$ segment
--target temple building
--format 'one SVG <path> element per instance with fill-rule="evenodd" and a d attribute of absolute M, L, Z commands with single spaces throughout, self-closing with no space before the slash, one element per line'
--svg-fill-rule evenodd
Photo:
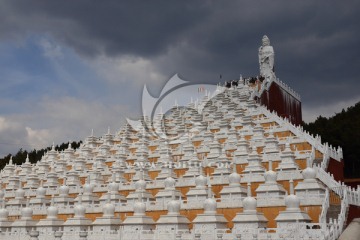
<path fill-rule="evenodd" d="M 342 182 L 343 153 L 341 148 L 336 149 L 321 141 L 320 136 L 313 136 L 301 128 L 301 98 L 294 90 L 278 79 L 274 71 L 275 55 L 268 36 L 264 36 L 259 51 L 260 72 L 254 77 L 234 79 L 217 85 L 213 93 L 208 92 L 203 98 L 195 102 L 189 99 L 189 105 L 181 109 L 176 103 L 167 114 L 157 113 L 155 123 L 147 116 L 142 116 L 140 121 L 143 125 L 136 129 L 127 123 L 114 133 L 109 131 L 102 136 L 94 136 L 92 132 L 76 150 L 69 147 L 66 151 L 58 152 L 54 147 L 44 155 L 39 162 L 32 164 L 28 159 L 21 165 L 15 166 L 11 160 L 0 173 L 0 240 L 29 239 L 35 240 L 56 239 L 70 240 L 85 239 L 164 239 L 168 240 L 193 239 L 324 239 L 337 240 L 346 226 L 351 209 L 360 207 L 360 189 L 351 189 Z M 156 134 L 156 128 L 165 128 L 160 134 Z"/>

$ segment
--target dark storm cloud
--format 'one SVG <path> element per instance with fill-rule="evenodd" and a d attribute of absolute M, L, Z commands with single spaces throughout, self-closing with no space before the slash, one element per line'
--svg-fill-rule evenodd
<path fill-rule="evenodd" d="M 257 52 L 263 33 L 269 36 L 276 53 L 276 71 L 279 78 L 286 82 L 302 95 L 305 105 L 314 105 L 353 97 L 359 94 L 360 83 L 358 73 L 360 65 L 359 28 L 360 18 L 358 13 L 360 9 L 358 1 L 335 2 L 321 1 L 253 1 L 249 2 L 229 1 L 30 1 L 15 1 L 1 1 L 0 18 L 0 38 L 14 39 L 25 34 L 38 33 L 47 33 L 71 47 L 84 56 L 90 58 L 103 54 L 112 57 L 127 55 L 141 56 L 154 61 L 161 72 L 169 75 L 176 72 L 191 80 L 217 82 L 221 73 L 224 79 L 237 78 L 239 74 L 254 75 L 258 72 Z"/>
<path fill-rule="evenodd" d="M 41 31 L 48 32 L 75 48 L 79 53 L 92 56 L 102 53 L 109 55 L 124 54 L 133 54 L 145 56 L 160 54 L 169 44 L 173 44 L 180 40 L 182 33 L 206 16 L 209 12 L 207 5 L 200 2 L 192 5 L 191 2 L 175 1 L 92 1 L 3 1 L 1 28 L 4 35 L 4 30 L 12 34 L 16 31 L 22 32 Z"/>

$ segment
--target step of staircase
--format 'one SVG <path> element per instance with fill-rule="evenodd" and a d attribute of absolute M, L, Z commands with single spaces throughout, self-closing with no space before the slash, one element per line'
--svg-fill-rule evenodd
<path fill-rule="evenodd" d="M 320 163 L 324 160 L 321 158 L 315 158 L 313 162 L 313 164 L 320 165 L 318 164 L 322 164 Z"/>
<path fill-rule="evenodd" d="M 341 205 L 330 204 L 330 205 L 327 212 L 326 218 L 326 222 L 329 222 L 330 218 L 333 219 L 337 219 L 339 214 L 340 214 L 341 209 Z"/>

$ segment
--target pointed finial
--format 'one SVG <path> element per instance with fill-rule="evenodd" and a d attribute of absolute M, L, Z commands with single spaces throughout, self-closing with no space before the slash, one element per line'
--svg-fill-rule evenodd
<path fill-rule="evenodd" d="M 30 196 L 27 196 L 26 207 L 27 209 L 29 206 Z"/>
<path fill-rule="evenodd" d="M 171 199 L 174 200 L 175 200 L 175 190 L 173 190 L 172 193 Z"/>
<path fill-rule="evenodd" d="M 273 160 L 269 159 L 269 171 L 270 171 L 274 170 L 272 168 L 272 161 Z"/>
<path fill-rule="evenodd" d="M 290 186 L 290 194 L 293 195 L 294 195 L 294 188 L 293 179 L 291 178 L 289 182 Z"/>
<path fill-rule="evenodd" d="M 310 166 L 310 160 L 311 156 L 310 155 L 307 159 L 306 157 L 306 168 L 309 168 Z"/>
<path fill-rule="evenodd" d="M 141 192 L 138 192 L 138 202 L 142 202 L 141 196 Z"/>
<path fill-rule="evenodd" d="M 54 194 L 52 194 L 50 205 L 50 206 L 54 206 Z"/>
<path fill-rule="evenodd" d="M 106 133 L 110 134 L 110 126 L 108 126 L 108 132 Z"/>
<path fill-rule="evenodd" d="M 251 184 L 249 181 L 247 184 L 247 196 L 250 197 L 251 197 Z"/>
<path fill-rule="evenodd" d="M 111 195 L 109 191 L 107 194 L 106 192 L 107 196 L 106 203 L 110 203 L 111 197 Z"/>
<path fill-rule="evenodd" d="M 208 185 L 208 198 L 212 198 L 211 184 L 209 175 L 207 175 Z"/>
<path fill-rule="evenodd" d="M 78 204 L 81 205 L 82 203 L 82 195 L 81 191 L 78 195 Z"/>
<path fill-rule="evenodd" d="M 94 136 L 94 129 L 92 129 L 91 132 L 91 136 Z"/>

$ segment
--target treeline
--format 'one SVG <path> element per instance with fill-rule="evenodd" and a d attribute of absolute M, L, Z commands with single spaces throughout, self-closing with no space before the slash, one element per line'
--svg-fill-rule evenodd
<path fill-rule="evenodd" d="M 40 160 L 45 153 L 45 152 L 50 151 L 52 147 L 47 147 L 47 148 L 39 150 L 33 149 L 35 150 L 30 151 L 24 150 L 21 148 L 15 155 L 9 154 L 6 156 L 2 158 L 0 158 L 0 169 L 4 168 L 6 164 L 8 164 L 11 157 L 12 155 L 13 162 L 14 164 L 19 165 L 25 162 L 27 155 L 29 155 L 29 160 L 31 163 L 35 163 Z M 61 145 L 57 145 L 55 146 L 55 150 L 60 151 L 67 149 L 68 147 L 69 142 L 67 143 L 62 143 Z M 71 144 L 71 148 L 75 149 L 79 148 L 82 141 L 77 142 L 73 141 Z"/>
<path fill-rule="evenodd" d="M 340 146 L 343 150 L 344 160 L 344 174 L 345 178 L 360 178 L 360 101 L 354 105 L 339 113 L 332 117 L 328 118 L 320 116 L 313 122 L 308 124 L 304 123 L 303 125 L 304 129 L 315 135 L 318 134 L 321 136 L 323 142 L 327 142 L 332 145 L 336 147 Z"/>

